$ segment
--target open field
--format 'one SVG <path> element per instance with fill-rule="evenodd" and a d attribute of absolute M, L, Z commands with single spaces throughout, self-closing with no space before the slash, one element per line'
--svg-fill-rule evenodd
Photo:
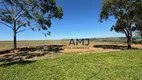
<path fill-rule="evenodd" d="M 46 40 L 32 41 L 17 41 L 17 43 L 18 49 L 13 51 L 12 48 L 12 41 L 0 41 L 0 60 L 3 61 L 12 60 L 12 61 L 16 59 L 16 60 L 21 58 L 28 59 L 38 59 L 45 58 L 50 56 L 50 54 L 63 53 L 67 53 L 82 52 L 86 54 L 87 53 L 93 52 L 93 53 L 110 52 L 115 51 L 127 50 L 126 38 L 100 38 L 98 39 L 90 39 L 90 44 L 87 46 L 82 46 L 81 44 L 77 45 L 69 45 L 70 40 L 50 40 L 44 41 Z M 134 49 L 142 49 L 142 44 L 134 44 L 132 45 Z M 19 53 L 20 54 L 15 54 L 15 53 Z"/>
<path fill-rule="evenodd" d="M 78 52 L 83 52 L 87 53 L 91 52 L 95 53 L 108 52 L 116 51 L 127 50 L 126 38 L 122 38 L 124 37 L 120 38 L 104 38 L 90 39 L 90 44 L 87 46 L 82 46 L 82 44 L 76 45 L 69 45 L 70 40 L 49 40 L 27 41 L 17 41 L 17 43 L 18 49 L 13 51 L 14 50 L 11 50 L 13 46 L 13 42 L 11 41 L 0 41 L 0 59 L 1 61 L 10 60 L 8 59 L 12 60 L 16 58 L 17 59 L 22 58 L 31 59 L 35 58 L 37 59 L 42 57 L 40 56 L 47 58 L 44 56 L 48 55 L 48 57 L 50 53 L 68 53 L 73 52 L 71 53 Z M 134 49 L 142 49 L 142 44 L 134 44 L 132 45 Z M 20 54 L 15 54 L 15 53 L 19 53 Z"/>
<path fill-rule="evenodd" d="M 69 45 L 70 40 L 38 40 L 36 41 L 17 41 L 17 44 L 18 48 L 29 47 L 39 46 L 50 45 L 64 45 L 64 52 L 70 52 L 74 51 L 72 52 L 76 51 L 74 52 L 79 51 L 83 51 L 80 49 L 69 49 L 69 47 L 79 47 L 83 45 L 73 46 L 75 45 Z M 94 39 L 90 40 L 90 42 L 89 46 L 84 46 L 82 47 L 87 47 L 87 49 L 82 49 L 85 51 L 89 51 L 93 50 L 94 51 L 102 49 L 100 50 L 104 49 L 101 47 L 96 49 L 94 46 L 99 45 L 103 45 L 107 47 L 107 45 L 112 45 L 125 46 L 125 47 L 127 46 L 126 41 L 126 39 L 124 38 L 97 38 L 99 39 Z M 13 42 L 11 41 L 0 41 L 0 51 L 10 49 L 14 48 L 13 47 Z M 132 46 L 135 48 L 142 48 L 142 44 L 133 44 Z"/>
<path fill-rule="evenodd" d="M 91 40 L 90 45 L 88 46 L 82 46 L 81 44 L 77 46 L 71 45 L 67 45 L 69 44 L 69 40 L 65 40 L 39 41 L 18 41 L 18 47 L 20 47 L 16 50 L 11 50 L 9 49 L 12 49 L 12 42 L 10 41 L 1 41 L 0 44 L 0 51 L 5 51 L 10 50 L 10 51 L 6 52 L 1 52 L 0 57 L 0 80 L 138 80 L 142 79 L 142 49 L 142 45 L 140 44 L 133 44 L 133 49 L 131 50 L 127 50 L 127 46 L 124 39 L 123 41 L 116 39 L 109 39 Z"/>
<path fill-rule="evenodd" d="M 56 39 L 55 41 L 50 41 L 50 40 L 44 41 L 44 40 L 39 40 L 39 41 L 17 41 L 17 46 L 21 48 L 21 47 L 39 46 L 39 45 L 61 45 L 64 44 L 63 42 L 65 41 L 57 41 Z M 13 42 L 12 41 L 0 41 L 0 50 L 7 50 L 7 49 L 10 49 L 13 48 Z M 65 44 L 66 44 L 66 43 Z"/>
<path fill-rule="evenodd" d="M 68 45 L 70 40 L 34 40 L 36 41 L 32 40 L 34 41 L 17 41 L 17 46 L 20 47 L 27 47 L 32 46 L 47 45 Z M 91 39 L 90 45 L 89 46 L 101 44 L 111 44 L 109 43 L 114 44 L 122 44 L 127 41 L 126 40 L 125 38 L 98 38 L 96 39 Z M 11 49 L 13 46 L 13 42 L 11 41 L 0 41 L 0 50 L 2 50 Z"/>
<path fill-rule="evenodd" d="M 0 66 L 0 76 L 1 80 L 141 80 L 142 78 L 142 51 L 140 50 L 131 50 L 127 51 L 126 49 L 126 51 L 103 53 L 99 54 L 95 53 L 89 54 L 81 54 L 81 55 L 78 53 L 65 53 L 62 55 L 55 58 L 41 59 L 43 60 L 33 61 L 26 61 L 14 63 L 6 65 Z"/>

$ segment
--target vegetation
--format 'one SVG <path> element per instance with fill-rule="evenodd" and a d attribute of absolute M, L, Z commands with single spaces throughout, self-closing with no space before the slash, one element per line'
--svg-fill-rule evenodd
<path fill-rule="evenodd" d="M 62 8 L 57 6 L 56 4 L 56 0 L 1 0 L 0 5 L 2 5 L 0 9 L 0 23 L 6 25 L 4 26 L 8 27 L 13 30 L 14 38 L 14 44 L 13 48 L 16 49 L 17 47 L 16 41 L 16 37 L 17 33 L 18 33 L 28 30 L 34 30 L 35 28 L 39 30 L 39 32 L 42 28 L 42 30 L 46 30 L 47 32 L 43 34 L 48 35 L 50 35 L 50 31 L 49 33 L 48 28 L 50 28 L 51 24 L 51 19 L 53 18 L 57 18 L 62 19 L 63 13 Z M 26 27 L 26 29 L 23 28 Z"/>
<path fill-rule="evenodd" d="M 133 42 L 137 44 L 142 44 L 142 32 L 141 31 L 137 31 L 137 33 L 136 31 L 133 38 Z"/>
<path fill-rule="evenodd" d="M 64 53 L 64 55 L 56 57 L 57 58 L 50 58 L 37 61 L 31 61 L 27 62 L 15 63 L 7 65 L 0 66 L 0 74 L 1 80 L 40 80 L 65 80 L 116 80 L 114 79 L 123 80 L 140 80 L 142 77 L 141 78 L 142 72 L 142 67 L 141 69 L 142 63 L 141 65 L 142 57 L 142 51 L 140 50 L 130 50 L 128 51 L 114 52 L 95 54 L 88 54 L 78 55 L 78 53 Z"/>
<path fill-rule="evenodd" d="M 126 42 L 126 38 L 124 37 L 109 37 L 107 38 L 95 38 L 95 41 L 100 42 L 114 42 L 123 43 L 124 42 L 125 43 Z"/>
<path fill-rule="evenodd" d="M 100 21 L 102 22 L 103 19 L 108 20 L 110 16 L 113 16 L 115 18 L 116 22 L 116 24 L 111 27 L 111 30 L 115 30 L 117 32 L 124 33 L 126 36 L 127 40 L 128 48 L 131 48 L 132 40 L 133 32 L 138 31 L 142 31 L 142 26 L 141 28 L 142 24 L 141 25 L 142 17 L 142 1 L 140 0 L 116 0 L 118 1 L 114 0 L 104 0 L 103 4 L 102 5 L 102 10 L 100 14 Z"/>

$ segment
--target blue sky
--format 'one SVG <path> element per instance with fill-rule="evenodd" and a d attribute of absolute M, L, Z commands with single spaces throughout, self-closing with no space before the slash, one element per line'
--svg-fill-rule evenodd
<path fill-rule="evenodd" d="M 57 0 L 57 4 L 62 7 L 64 11 L 64 15 L 62 20 L 54 19 L 52 21 L 52 27 L 50 28 L 51 34 L 51 36 L 49 36 L 45 37 L 41 32 L 35 31 L 28 31 L 21 33 L 18 34 L 17 37 L 18 40 L 52 40 L 59 39 L 82 38 L 92 38 L 109 37 L 119 37 L 124 36 L 124 34 L 113 32 L 110 31 L 110 27 L 115 23 L 111 21 L 104 22 L 102 23 L 98 22 L 99 18 L 99 14 L 101 10 L 101 6 L 102 0 Z M 13 35 L 12 30 L 4 26 L 5 25 L 0 24 L 0 40 L 11 40 L 13 39 Z"/>

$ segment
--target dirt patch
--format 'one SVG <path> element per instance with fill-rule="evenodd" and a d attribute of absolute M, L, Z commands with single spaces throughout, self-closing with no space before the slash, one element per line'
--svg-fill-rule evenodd
<path fill-rule="evenodd" d="M 7 62 L 12 62 L 26 60 L 30 60 L 35 58 L 44 56 L 48 54 L 55 53 L 60 53 L 63 48 L 64 45 L 43 45 L 45 46 L 40 46 L 30 47 L 18 48 L 14 50 L 13 49 L 9 50 L 1 51 L 0 54 L 0 63 Z"/>
<path fill-rule="evenodd" d="M 133 44 L 132 46 L 135 48 L 137 48 L 142 49 L 142 44 Z"/>

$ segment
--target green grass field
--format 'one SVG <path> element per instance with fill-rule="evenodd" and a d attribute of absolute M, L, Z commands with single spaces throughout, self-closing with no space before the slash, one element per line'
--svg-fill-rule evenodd
<path fill-rule="evenodd" d="M 77 53 L 64 53 L 64 55 L 59 56 L 55 58 L 51 58 L 39 60 L 38 61 L 28 62 L 18 63 L 1 66 L 0 67 L 0 80 L 141 80 L 142 78 L 142 50 L 125 50 L 127 51 L 113 52 L 105 53 L 83 54 L 81 55 Z"/>

